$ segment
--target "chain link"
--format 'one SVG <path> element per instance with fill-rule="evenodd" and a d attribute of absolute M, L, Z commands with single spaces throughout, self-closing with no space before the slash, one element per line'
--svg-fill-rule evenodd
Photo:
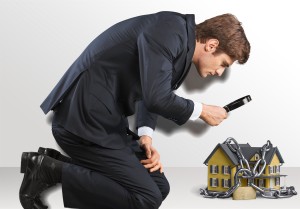
<path fill-rule="evenodd" d="M 245 158 L 239 145 L 235 139 L 231 137 L 229 137 L 222 143 L 227 145 L 230 150 L 235 153 L 238 158 L 240 167 L 235 174 L 234 179 L 235 184 L 226 191 L 224 192 L 209 191 L 208 188 L 204 189 L 200 188 L 200 194 L 207 198 L 226 198 L 230 197 L 233 193 L 241 184 L 239 178 L 244 178 L 248 179 L 248 185 L 251 186 L 260 193 L 262 197 L 274 199 L 279 198 L 285 198 L 290 197 L 297 194 L 293 186 L 287 187 L 282 187 L 278 190 L 274 189 L 263 189 L 257 186 L 253 182 L 255 178 L 260 177 L 262 173 L 266 167 L 266 161 L 265 157 L 267 153 L 272 147 L 272 143 L 268 140 L 266 144 L 261 147 L 260 151 L 262 157 L 256 163 L 251 171 L 248 160 Z M 258 173 L 257 169 L 259 165 L 262 165 Z M 233 142 L 236 147 L 232 146 L 231 142 Z M 245 164 L 247 168 L 244 168 L 244 164 Z"/>

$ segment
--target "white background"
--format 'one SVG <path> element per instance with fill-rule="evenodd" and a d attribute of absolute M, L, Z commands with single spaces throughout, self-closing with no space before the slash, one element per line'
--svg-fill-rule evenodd
<path fill-rule="evenodd" d="M 134 0 L 118 1 L 114 0 L 106 1 L 53 0 L 49 1 L 36 0 L 30 1 L 0 0 L 0 148 L 0 167 L 19 167 L 21 152 L 26 151 L 35 151 L 40 146 L 58 148 L 51 134 L 50 117 L 43 114 L 39 106 L 71 64 L 94 38 L 114 23 L 134 16 L 166 10 L 195 14 L 197 24 L 213 16 L 225 13 L 233 13 L 242 23 L 252 47 L 249 61 L 244 65 L 234 64 L 222 78 L 204 79 L 198 77 L 193 67 L 184 83 L 177 92 L 179 95 L 205 103 L 222 106 L 238 98 L 250 94 L 253 101 L 231 113 L 229 118 L 217 127 L 209 127 L 200 121 L 190 122 L 180 127 L 165 119 L 159 119 L 158 126 L 153 139 L 155 147 L 159 150 L 165 167 L 201 167 L 206 158 L 217 144 L 222 142 L 228 137 L 234 137 L 241 143 L 248 143 L 253 146 L 261 146 L 268 140 L 278 147 L 288 167 L 300 166 L 298 158 L 299 144 L 299 109 L 300 103 L 298 93 L 300 86 L 299 56 L 300 44 L 299 20 L 300 15 L 297 1 L 255 0 L 248 1 L 232 0 L 186 0 L 154 1 Z"/>

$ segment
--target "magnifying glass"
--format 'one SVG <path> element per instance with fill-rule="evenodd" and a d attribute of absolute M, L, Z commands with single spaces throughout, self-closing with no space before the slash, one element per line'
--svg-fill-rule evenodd
<path fill-rule="evenodd" d="M 228 104 L 223 107 L 227 112 L 229 112 L 246 104 L 252 100 L 250 96 L 251 95 L 247 95 Z"/>

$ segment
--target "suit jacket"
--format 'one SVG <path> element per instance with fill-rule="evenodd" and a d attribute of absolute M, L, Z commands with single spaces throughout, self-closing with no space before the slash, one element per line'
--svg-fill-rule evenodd
<path fill-rule="evenodd" d="M 192 114 L 194 105 L 192 101 L 178 96 L 172 92 L 180 86 L 188 72 L 190 67 L 195 47 L 195 24 L 194 15 L 185 15 L 173 12 L 161 12 L 153 14 L 145 15 L 132 18 L 118 23 L 109 28 L 93 40 L 83 52 L 69 68 L 55 87 L 40 106 L 46 115 L 51 110 L 64 108 L 60 114 L 60 123 L 68 130 L 78 135 L 104 146 L 111 147 L 116 145 L 104 145 L 97 137 L 107 131 L 104 127 L 99 128 L 99 118 L 106 118 L 104 113 L 89 105 L 98 102 L 98 109 L 105 109 L 112 114 L 128 116 L 135 112 L 135 102 L 139 101 L 138 106 L 138 126 L 147 126 L 155 128 L 157 115 L 160 115 L 180 125 L 185 123 Z"/>

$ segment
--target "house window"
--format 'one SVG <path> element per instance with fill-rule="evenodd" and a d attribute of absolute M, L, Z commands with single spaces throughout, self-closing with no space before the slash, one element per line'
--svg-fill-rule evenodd
<path fill-rule="evenodd" d="M 256 161 L 260 159 L 259 153 L 258 155 L 257 152 L 254 156 L 254 160 Z"/>
<path fill-rule="evenodd" d="M 212 165 L 211 164 L 210 169 L 211 174 L 218 174 L 218 165 Z"/>
<path fill-rule="evenodd" d="M 273 166 L 269 166 L 269 174 L 273 174 Z"/>
<path fill-rule="evenodd" d="M 275 166 L 277 165 L 273 166 L 273 173 L 277 173 L 277 166 Z"/>
<path fill-rule="evenodd" d="M 261 170 L 262 168 L 262 166 L 258 166 L 257 170 L 258 174 Z"/>
<path fill-rule="evenodd" d="M 275 179 L 275 186 L 280 186 L 280 178 L 278 177 L 276 178 Z"/>
<path fill-rule="evenodd" d="M 264 180 L 265 179 L 259 179 L 259 183 L 258 181 L 259 185 L 259 187 L 265 187 Z"/>
<path fill-rule="evenodd" d="M 231 187 L 231 183 L 230 179 L 222 179 L 222 187 L 227 188 Z"/>
<path fill-rule="evenodd" d="M 259 166 L 258 168 L 258 172 L 260 172 L 263 168 L 263 166 Z M 266 166 L 264 170 L 264 171 L 261 173 L 266 174 L 267 168 L 266 170 Z"/>
<path fill-rule="evenodd" d="M 230 174 L 230 166 L 222 166 L 223 173 L 222 171 L 222 173 L 226 175 Z"/>
<path fill-rule="evenodd" d="M 218 187 L 218 178 L 210 178 L 210 186 L 213 187 Z"/>
<path fill-rule="evenodd" d="M 279 166 L 274 166 L 274 172 L 276 173 L 280 173 L 280 166 L 278 165 Z"/>

